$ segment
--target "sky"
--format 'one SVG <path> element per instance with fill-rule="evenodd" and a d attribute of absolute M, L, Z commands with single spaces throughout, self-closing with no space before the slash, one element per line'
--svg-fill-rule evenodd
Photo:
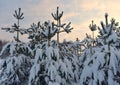
<path fill-rule="evenodd" d="M 109 19 L 114 18 L 119 22 L 120 20 L 120 16 L 119 18 L 120 12 L 120 8 L 119 6 L 120 0 L 0 0 L 0 28 L 5 27 L 11 27 L 16 21 L 17 20 L 13 17 L 14 11 L 14 10 L 18 10 L 16 9 L 21 8 L 25 18 L 20 23 L 21 28 L 29 28 L 30 26 L 33 22 L 36 23 L 39 21 L 42 23 L 45 21 L 49 20 L 54 21 L 53 16 L 52 18 L 51 13 L 54 13 L 56 10 L 57 6 L 59 6 L 60 10 L 64 12 L 62 19 L 61 18 L 62 23 L 67 23 L 71 22 L 71 26 L 74 28 L 71 33 L 67 34 L 68 33 L 61 33 L 60 36 L 60 41 L 63 41 L 64 39 L 68 40 L 72 40 L 75 41 L 78 37 L 80 41 L 81 40 L 84 38 L 85 38 L 85 34 L 87 33 L 91 35 L 92 34 L 89 28 L 89 24 L 90 25 L 92 20 L 94 20 L 94 23 L 98 26 L 100 26 L 100 22 L 103 21 L 104 21 L 104 17 L 105 13 L 108 13 L 109 17 Z M 8 40 L 12 41 L 15 34 L 8 33 L 0 29 L 0 39 L 4 40 Z M 20 36 L 20 39 L 23 41 L 28 41 L 27 36 L 28 35 L 23 35 L 25 36 Z M 97 32 L 95 32 L 95 35 L 97 35 Z M 56 39 L 55 37 L 54 39 Z"/>

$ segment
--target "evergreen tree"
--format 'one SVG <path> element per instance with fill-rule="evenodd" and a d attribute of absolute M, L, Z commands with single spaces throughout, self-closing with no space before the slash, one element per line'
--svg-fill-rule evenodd
<path fill-rule="evenodd" d="M 46 44 L 44 51 L 41 47 L 40 45 L 38 48 L 37 48 L 35 57 L 34 64 L 32 67 L 30 71 L 29 84 L 30 85 L 50 85 L 51 83 L 55 83 L 52 85 L 58 85 L 56 84 L 60 85 L 58 84 L 62 81 L 60 81 L 60 77 L 58 71 L 59 66 L 58 62 L 59 58 L 59 54 L 58 52 L 59 52 L 57 48 L 52 48 L 54 47 L 49 46 Z"/>
<path fill-rule="evenodd" d="M 79 69 L 78 64 L 78 60 L 76 56 L 69 52 L 67 53 L 68 52 L 59 51 L 58 46 L 58 44 L 54 42 L 51 42 L 51 38 L 54 37 L 54 36 L 57 32 L 57 30 L 55 26 L 54 27 L 54 23 L 51 23 L 49 20 L 48 22 L 44 22 L 41 26 L 40 24 L 41 30 L 41 34 L 42 34 L 44 38 L 46 38 L 48 42 L 47 43 L 45 42 L 42 43 L 37 45 L 36 50 L 34 63 L 31 69 L 30 74 L 29 81 L 29 85 L 47 85 L 51 84 L 55 85 L 53 84 L 64 85 L 70 84 L 72 85 L 75 81 L 77 82 L 79 78 L 78 77 L 79 72 L 78 74 Z"/>
<path fill-rule="evenodd" d="M 20 20 L 24 19 L 23 14 L 22 12 L 21 14 L 21 8 L 19 8 L 17 12 L 17 10 L 15 10 L 15 14 L 12 15 L 17 19 L 17 23 L 13 23 L 15 24 L 11 27 L 13 28 L 2 28 L 2 30 L 6 30 L 6 32 L 8 32 L 12 33 L 17 32 L 16 36 L 17 35 L 16 37 L 14 36 L 15 41 L 20 42 L 19 37 L 19 33 L 23 34 L 23 33 L 27 32 L 23 29 L 21 29 L 19 24 Z"/>
<path fill-rule="evenodd" d="M 14 16 L 18 21 L 17 25 L 16 23 L 11 27 L 13 28 L 2 28 L 2 29 L 7 31 L 11 33 L 17 32 L 17 37 L 14 37 L 15 41 L 8 43 L 4 46 L 0 54 L 0 57 L 2 61 L 0 68 L 1 72 L 0 73 L 0 84 L 3 85 L 16 85 L 25 84 L 27 82 L 29 74 L 28 75 L 31 65 L 30 56 L 33 56 L 33 52 L 32 51 L 28 45 L 27 43 L 24 43 L 19 40 L 19 33 L 25 33 L 24 29 L 20 29 L 19 26 L 20 28 L 19 24 L 19 20 L 21 20 L 25 17 L 23 17 L 23 13 L 21 13 L 21 8 L 19 8 L 18 13 L 15 9 L 15 13 Z M 28 56 L 30 57 L 27 57 Z"/>
<path fill-rule="evenodd" d="M 46 38 L 48 42 L 48 46 L 50 46 L 50 42 L 52 37 L 57 33 L 57 29 L 55 27 L 53 22 L 52 24 L 49 20 L 48 22 L 44 22 L 44 24 L 42 26 L 41 24 L 42 34 L 44 37 L 45 38 Z"/>
<path fill-rule="evenodd" d="M 56 13 L 52 13 L 52 16 L 56 22 L 57 21 L 56 27 L 57 26 L 57 41 L 59 43 L 59 33 L 64 32 L 68 33 L 71 32 L 72 29 L 74 29 L 70 26 L 71 23 L 70 21 L 67 25 L 64 23 L 63 24 L 61 23 L 61 19 L 63 15 L 63 11 L 61 13 L 59 13 L 59 7 L 57 7 L 57 10 Z M 63 30 L 60 29 L 63 28 Z M 65 25 L 66 25 L 66 26 Z"/>
<path fill-rule="evenodd" d="M 118 79 L 120 76 L 119 77 L 120 72 L 119 70 L 120 60 L 119 51 L 116 47 L 116 43 L 119 42 L 119 38 L 120 38 L 117 34 L 116 31 L 117 27 L 114 19 L 112 19 L 110 24 L 108 24 L 107 14 L 105 14 L 106 25 L 102 24 L 104 23 L 102 21 L 101 24 L 102 28 L 98 28 L 100 33 L 100 35 L 98 37 L 98 43 L 96 47 L 94 47 L 94 53 L 90 58 L 88 54 L 86 54 L 87 57 L 85 60 L 84 64 L 83 62 L 83 68 L 80 78 L 80 85 L 119 85 L 119 83 L 116 79 L 115 81 L 116 76 Z M 84 52 L 86 53 L 86 51 Z"/>

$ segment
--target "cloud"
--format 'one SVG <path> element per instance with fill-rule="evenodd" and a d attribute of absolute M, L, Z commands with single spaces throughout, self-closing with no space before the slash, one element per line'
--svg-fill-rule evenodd
<path fill-rule="evenodd" d="M 100 21 L 103 20 L 104 20 L 104 14 L 107 12 L 110 16 L 110 20 L 112 16 L 113 17 L 117 18 L 117 21 L 120 21 L 119 17 L 120 13 L 119 2 L 120 2 L 119 0 L 113 1 L 115 0 L 70 0 L 72 1 L 68 0 L 13 0 L 12 2 L 9 0 L 1 0 L 0 7 L 0 27 L 6 26 L 10 26 L 16 21 L 13 17 L 12 15 L 17 8 L 20 7 L 21 7 L 24 13 L 25 18 L 20 24 L 22 25 L 20 26 L 26 28 L 30 27 L 30 23 L 31 25 L 34 21 L 36 23 L 39 21 L 43 22 L 46 20 L 52 20 L 53 22 L 53 19 L 51 15 L 51 13 L 56 11 L 56 7 L 58 6 L 60 7 L 60 11 L 64 11 L 64 14 L 62 18 L 62 22 L 67 22 L 65 23 L 72 22 L 72 24 L 70 24 L 74 27 L 74 31 L 73 29 L 72 33 L 68 34 L 65 33 L 61 34 L 61 42 L 64 38 L 71 39 L 75 40 L 77 36 L 78 37 L 81 39 L 83 39 L 84 36 L 85 38 L 85 33 L 91 34 L 91 33 L 88 27 L 91 22 L 91 20 L 95 20 L 93 21 L 98 25 L 100 25 Z M 0 37 L 2 40 L 3 38 L 2 36 L 6 37 L 4 39 L 10 36 L 11 35 L 4 35 L 8 33 L 6 33 L 0 30 Z M 25 40 L 25 37 L 21 38 L 24 40 Z"/>

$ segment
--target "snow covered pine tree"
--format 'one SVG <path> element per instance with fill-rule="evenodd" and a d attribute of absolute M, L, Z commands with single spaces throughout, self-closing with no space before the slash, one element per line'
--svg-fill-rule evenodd
<path fill-rule="evenodd" d="M 31 49 L 29 47 L 27 43 L 24 43 L 19 40 L 19 33 L 21 33 L 21 35 L 24 31 L 25 33 L 24 29 L 20 29 L 19 26 L 20 28 L 19 24 L 19 20 L 21 20 L 25 17 L 23 17 L 23 13 L 21 13 L 21 8 L 19 8 L 18 13 L 15 9 L 15 13 L 14 16 L 18 21 L 17 25 L 16 23 L 11 27 L 13 28 L 2 28 L 2 29 L 7 31 L 11 33 L 17 32 L 17 37 L 14 37 L 15 41 L 8 43 L 4 46 L 1 52 L 0 56 L 2 63 L 1 61 L 0 69 L 1 73 L 0 71 L 0 85 L 26 85 L 26 83 L 28 79 L 30 67 L 31 66 L 30 59 L 27 55 L 31 56 L 33 54 Z"/>
<path fill-rule="evenodd" d="M 102 21 L 101 24 L 102 28 L 99 28 L 98 26 L 99 31 L 99 35 L 97 40 L 97 45 L 93 48 L 94 52 L 92 56 L 89 56 L 89 54 L 86 55 L 87 57 L 84 63 L 83 64 L 83 68 L 80 78 L 80 85 L 120 85 L 120 82 L 117 81 L 118 78 L 120 78 L 120 54 L 119 56 L 120 51 L 119 48 L 116 47 L 120 44 L 118 44 L 120 41 L 120 36 L 118 34 L 117 30 L 119 29 L 118 27 L 118 23 L 115 22 L 115 19 L 112 19 L 110 24 L 108 24 L 108 14 L 105 14 L 106 25 L 102 24 L 104 23 Z"/>
<path fill-rule="evenodd" d="M 52 47 L 50 41 L 51 43 L 51 39 L 57 32 L 57 30 L 49 20 L 48 22 L 46 22 L 41 26 L 42 28 L 42 34 L 43 34 L 46 39 L 47 37 L 48 42 L 47 43 L 45 42 L 42 44 L 38 44 L 37 48 L 36 46 L 36 50 L 34 64 L 31 69 L 30 74 L 29 81 L 29 85 L 59 85 L 60 81 L 58 71 L 59 63 L 58 65 L 59 55 L 59 48 L 58 50 L 57 46 L 54 48 Z"/>

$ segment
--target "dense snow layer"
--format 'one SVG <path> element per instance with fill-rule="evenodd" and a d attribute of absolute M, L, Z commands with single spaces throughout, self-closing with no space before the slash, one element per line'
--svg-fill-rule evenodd
<path fill-rule="evenodd" d="M 119 83 L 117 83 L 114 79 L 115 76 L 113 75 L 118 75 L 115 73 L 119 72 L 119 69 L 117 69 L 117 66 L 119 66 L 120 57 L 119 53 L 120 51 L 114 48 L 115 47 L 110 47 L 110 51 L 108 51 L 108 49 L 106 47 L 105 45 L 102 49 L 100 48 L 93 49 L 95 50 L 95 52 L 91 57 L 87 57 L 87 58 L 84 63 L 83 65 L 83 69 L 81 74 L 80 77 L 80 85 L 88 84 L 89 85 L 97 85 L 99 83 L 101 85 L 102 85 L 102 82 L 106 82 L 104 81 L 108 82 L 108 85 L 119 85 Z M 106 74 L 107 71 L 108 77 Z M 104 51 L 103 49 L 104 47 Z M 110 52 L 110 56 L 109 54 Z"/>

